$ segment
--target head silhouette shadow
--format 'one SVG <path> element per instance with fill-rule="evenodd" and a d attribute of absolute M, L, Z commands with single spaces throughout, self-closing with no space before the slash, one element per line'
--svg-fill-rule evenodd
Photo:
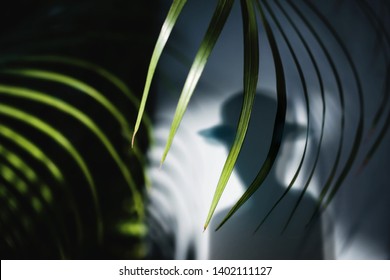
<path fill-rule="evenodd" d="M 298 199 L 301 192 L 292 188 L 256 233 L 254 231 L 274 204 L 285 191 L 287 187 L 279 177 L 280 171 L 289 168 L 296 168 L 296 166 L 289 166 L 289 163 L 294 143 L 306 135 L 306 127 L 293 123 L 286 123 L 283 132 L 283 138 L 276 162 L 266 179 L 256 193 L 216 232 L 214 230 L 226 215 L 231 208 L 221 210 L 215 214 L 210 225 L 210 259 L 323 259 L 322 248 L 321 223 L 316 223 L 315 227 L 308 230 L 306 225 L 315 208 L 315 199 L 307 193 L 303 198 L 287 229 L 281 234 L 288 219 Z M 258 91 L 254 103 L 250 122 L 246 137 L 235 167 L 235 169 L 245 187 L 251 184 L 266 158 L 271 143 L 277 106 L 276 100 L 272 98 L 272 92 Z M 226 100 L 222 107 L 222 124 L 202 131 L 199 133 L 211 142 L 223 144 L 228 150 L 232 146 L 241 109 L 243 95 L 239 93 Z"/>

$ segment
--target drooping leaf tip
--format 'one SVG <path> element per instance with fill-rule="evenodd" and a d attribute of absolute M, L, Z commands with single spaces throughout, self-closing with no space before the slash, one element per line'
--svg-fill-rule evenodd
<path fill-rule="evenodd" d="M 134 136 L 131 141 L 131 147 L 133 150 L 134 146 Z"/>
<path fill-rule="evenodd" d="M 135 131 L 132 136 L 131 144 L 131 148 L 134 148 L 134 145 L 136 133 Z"/>

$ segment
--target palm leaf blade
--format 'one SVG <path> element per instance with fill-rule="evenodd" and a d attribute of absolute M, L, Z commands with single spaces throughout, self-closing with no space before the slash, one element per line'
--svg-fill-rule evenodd
<path fill-rule="evenodd" d="M 242 146 L 249 123 L 258 81 L 259 63 L 258 28 L 257 27 L 256 16 L 254 11 L 252 2 L 244 0 L 241 3 L 244 32 L 244 98 L 237 130 L 236 136 L 222 171 L 209 211 L 204 227 L 206 229 L 211 219 L 224 190 L 232 172 Z"/>
<path fill-rule="evenodd" d="M 277 110 L 275 118 L 274 129 L 272 137 L 271 144 L 267 157 L 256 177 L 246 191 L 223 219 L 217 228 L 217 230 L 247 201 L 261 185 L 269 173 L 276 159 L 281 143 L 285 123 L 286 107 L 286 85 L 283 66 L 278 47 L 271 29 L 264 14 L 263 9 L 259 1 L 256 1 L 258 10 L 259 10 L 264 27 L 268 38 L 275 64 L 276 80 L 278 102 L 277 106 Z"/>
<path fill-rule="evenodd" d="M 150 89 L 151 84 L 155 71 L 157 64 L 165 46 L 168 40 L 172 30 L 180 14 L 182 9 L 188 0 L 174 0 L 163 25 L 152 55 L 151 61 L 150 62 L 146 80 L 138 114 L 136 121 L 132 138 L 132 147 L 134 144 L 135 136 L 140 126 L 141 122 L 145 109 L 146 103 Z"/>
<path fill-rule="evenodd" d="M 162 158 L 161 163 L 164 162 L 172 143 L 177 130 L 183 117 L 189 102 L 207 62 L 207 60 L 223 28 L 232 8 L 234 0 L 219 0 L 216 8 L 211 20 L 208 28 L 197 53 L 186 80 L 180 97 L 172 123 L 168 138 Z"/>

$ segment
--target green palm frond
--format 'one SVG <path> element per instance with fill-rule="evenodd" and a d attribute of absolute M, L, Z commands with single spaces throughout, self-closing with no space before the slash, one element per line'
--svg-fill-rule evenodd
<path fill-rule="evenodd" d="M 259 58 L 258 35 L 257 24 L 255 12 L 252 2 L 243 0 L 241 4 L 244 32 L 244 99 L 240 117 L 237 129 L 237 134 L 221 174 L 204 227 L 205 230 L 208 225 L 225 188 L 229 178 L 232 172 L 240 150 L 244 141 L 245 135 L 248 128 L 252 108 L 256 92 L 259 68 Z"/>
<path fill-rule="evenodd" d="M 64 150 L 73 161 L 85 179 L 86 185 L 89 185 L 89 190 L 83 191 L 90 193 L 95 214 L 87 214 L 95 217 L 95 231 L 97 244 L 102 244 L 106 228 L 101 202 L 104 195 L 102 187 L 97 186 L 96 172 L 91 171 L 90 165 L 97 165 L 91 161 L 89 153 L 75 146 L 75 142 L 69 134 L 71 127 L 67 127 L 66 123 L 62 124 L 48 122 L 40 110 L 54 111 L 61 115 L 60 119 L 73 120 L 79 123 L 79 131 L 73 133 L 90 133 L 90 146 L 100 142 L 102 147 L 99 152 L 108 154 L 106 165 L 115 166 L 126 184 L 131 198 L 128 202 L 129 217 L 133 216 L 134 222 L 123 220 L 116 226 L 118 231 L 137 236 L 144 236 L 142 222 L 144 215 L 144 203 L 138 184 L 133 178 L 134 174 L 123 156 L 123 152 L 118 151 L 118 146 L 103 124 L 99 125 L 89 113 L 68 101 L 69 97 L 54 94 L 55 90 L 45 91 L 36 89 L 29 83 L 38 78 L 42 85 L 52 82 L 54 87 L 64 89 L 69 88 L 73 91 L 67 95 L 87 95 L 94 101 L 89 103 L 104 108 L 103 113 L 111 116 L 118 123 L 119 135 L 123 136 L 123 147 L 130 142 L 130 129 L 124 113 L 107 99 L 106 95 L 96 90 L 88 84 L 77 79 L 57 72 L 43 70 L 36 68 L 21 68 L 13 67 L 0 71 L 4 79 L 18 79 L 18 81 L 0 84 L 0 97 L 2 101 L 0 108 L 3 124 L 16 122 L 18 127 L 22 126 L 47 136 L 50 145 Z M 70 194 L 74 198 L 73 207 L 79 217 L 83 216 L 79 205 L 77 189 L 69 186 L 66 169 L 63 163 L 56 163 L 53 156 L 51 160 L 44 147 L 27 140 L 31 135 L 23 135 L 23 130 L 15 127 L 2 125 L 0 130 L 3 137 L 7 137 L 18 143 L 26 151 L 30 151 L 32 155 L 49 168 L 59 183 L 72 190 Z M 141 166 L 145 163 L 137 147 L 134 154 L 134 161 Z M 27 170 L 37 178 L 39 173 L 30 167 L 29 169 L 24 168 L 23 174 Z M 131 92 L 127 91 L 121 92 L 122 96 L 134 100 L 135 96 L 130 97 Z M 30 104 L 37 107 L 34 114 L 24 104 Z M 114 85 L 125 85 L 117 77 Z M 56 65 L 60 64 L 61 56 L 57 61 Z M 35 199 L 35 204 L 38 205 L 39 200 Z M 110 73 L 110 80 L 115 76 Z M 20 103 L 23 109 L 17 108 Z M 29 185 L 36 183 L 30 180 Z M 49 189 L 46 184 L 44 189 Z M 83 60 L 77 60 L 80 64 Z M 123 86 L 119 88 L 128 89 Z M 15 82 L 19 86 L 14 86 Z M 105 191 L 110 191 L 110 187 Z"/>
<path fill-rule="evenodd" d="M 146 160 L 145 149 L 151 141 L 151 122 L 146 114 L 141 126 L 143 131 L 135 148 L 129 150 L 133 130 L 130 124 L 136 120 L 137 109 L 140 103 L 139 97 L 129 87 L 138 88 L 136 74 L 142 58 L 134 53 L 148 45 L 147 33 L 141 35 L 133 23 L 140 23 L 146 30 L 151 27 L 144 16 L 145 4 L 126 3 L 120 0 L 110 1 L 101 0 L 95 1 L 92 7 L 88 0 L 77 3 L 55 3 L 43 0 L 35 7 L 31 7 L 28 17 L 22 10 L 20 24 L 1 29 L 0 40 L 0 154 L 0 194 L 2 206 L 0 241 L 1 255 L 5 258 L 77 258 L 143 258 L 147 252 L 144 243 L 146 234 L 144 193 L 147 182 L 145 171 Z M 10 5 L 10 15 L 18 11 L 18 4 Z M 135 12 L 134 16 L 128 17 L 128 11 Z M 133 42 L 129 52 L 128 42 Z"/>
<path fill-rule="evenodd" d="M 145 153 L 152 140 L 152 122 L 145 113 L 157 67 L 180 16 L 186 8 L 187 0 L 173 0 L 159 34 L 152 28 L 158 4 L 117 0 L 83 0 L 76 3 L 42 0 L 36 5 L 20 0 L 11 4 L 1 20 L 0 31 L 0 248 L 2 256 L 18 258 L 134 258 L 145 257 L 144 240 L 149 231 L 145 223 L 145 186 L 148 182 L 144 167 L 148 164 Z M 240 0 L 243 29 L 243 103 L 234 139 L 218 181 L 204 225 L 206 230 L 226 188 L 244 143 L 252 113 L 262 59 L 259 38 L 264 38 L 271 51 L 274 72 L 277 104 L 271 142 L 267 154 L 247 190 L 219 223 L 218 229 L 228 221 L 265 183 L 278 160 L 279 152 L 286 138 L 285 133 L 288 100 L 296 97 L 289 87 L 289 75 L 296 74 L 305 110 L 304 116 L 307 126 L 304 146 L 298 162 L 283 194 L 275 200 L 264 216 L 259 217 L 258 231 L 301 178 L 303 183 L 300 193 L 285 222 L 285 230 L 291 222 L 320 169 L 323 158 L 329 116 L 336 110 L 335 147 L 318 188 L 317 204 L 308 226 L 328 207 L 358 165 L 357 172 L 361 171 L 379 149 L 389 128 L 390 64 L 390 37 L 386 23 L 367 0 L 359 0 L 349 3 L 360 9 L 362 16 L 376 34 L 379 51 L 385 60 L 386 67 L 379 102 L 374 109 L 366 107 L 367 93 L 358 60 L 349 50 L 350 45 L 326 13 L 319 8 L 321 4 L 309 0 L 295 1 Z M 203 38 L 192 62 L 184 64 L 189 68 L 176 108 L 160 164 L 166 160 L 191 99 L 236 2 L 232 0 L 218 0 Z M 327 100 L 327 80 L 332 80 L 333 95 L 336 109 Z M 316 97 L 321 104 L 321 112 L 314 112 L 311 105 Z M 312 93 L 310 83 L 313 76 L 317 87 Z M 315 113 L 320 121 L 314 132 L 309 130 L 315 126 Z M 154 50 L 150 44 L 154 42 L 153 35 L 158 35 Z M 313 137 L 317 141 L 312 148 L 309 143 Z M 184 51 L 180 50 L 178 56 L 185 56 Z M 150 61 L 145 54 L 151 52 Z"/>
<path fill-rule="evenodd" d="M 365 105 L 363 85 L 356 60 L 349 52 L 347 44 L 329 18 L 322 14 L 316 4 L 306 0 L 301 3 L 290 1 L 241 1 L 242 6 L 250 6 L 242 15 L 245 26 L 251 26 L 244 30 L 244 103 L 241 114 L 240 123 L 236 131 L 236 139 L 226 160 L 205 224 L 205 229 L 211 219 L 231 174 L 241 148 L 246 132 L 244 123 L 250 119 L 252 103 L 247 95 L 256 85 L 258 73 L 258 59 L 254 52 L 254 34 L 259 32 L 253 15 L 256 9 L 261 19 L 261 24 L 267 38 L 272 52 L 276 79 L 277 106 L 272 142 L 267 156 L 256 177 L 247 190 L 222 221 L 219 228 L 257 191 L 266 179 L 278 157 L 278 153 L 283 137 L 286 109 L 286 101 L 290 90 L 285 80 L 291 69 L 280 53 L 280 45 L 286 45 L 293 62 L 294 71 L 298 72 L 306 107 L 307 132 L 305 145 L 301 158 L 292 178 L 285 191 L 261 220 L 259 228 L 292 188 L 302 171 L 302 167 L 309 159 L 308 150 L 309 128 L 312 124 L 310 102 L 312 98 L 307 83 L 307 74 L 297 50 L 296 40 L 292 40 L 287 31 L 292 29 L 303 46 L 314 68 L 318 83 L 322 108 L 317 147 L 312 155 L 314 159 L 311 164 L 300 195 L 286 222 L 285 229 L 289 224 L 318 171 L 324 148 L 323 139 L 326 135 L 325 128 L 330 109 L 325 97 L 326 80 L 324 75 L 328 75 L 335 80 L 337 100 L 340 110 L 338 136 L 336 140 L 336 149 L 329 172 L 320 188 L 318 199 L 317 208 L 313 214 L 312 220 L 329 205 L 353 169 L 356 162 L 362 152 L 362 139 L 366 137 L 364 121 L 368 113 Z M 213 22 L 217 14 L 223 11 L 222 4 L 229 1 L 219 1 L 214 13 L 212 21 L 188 75 L 175 114 L 165 150 L 162 157 L 162 163 L 166 157 L 175 135 L 203 69 L 207 63 L 206 59 L 197 64 L 198 55 L 202 52 L 206 38 L 216 43 L 220 32 L 210 33 L 211 28 L 222 28 L 226 19 L 220 22 Z M 379 146 L 387 131 L 389 120 L 385 113 L 389 92 L 388 79 L 384 82 L 382 101 L 375 112 L 370 131 L 375 131 L 379 121 L 386 123 L 372 141 L 371 147 L 365 154 L 362 165 L 363 168 Z M 379 39 L 389 44 L 389 37 L 386 27 L 366 0 L 358 0 L 352 4 L 361 8 L 371 25 L 377 33 Z M 347 124 L 349 126 L 347 97 L 353 95 L 357 103 L 356 113 L 357 119 L 351 143 L 346 144 Z M 146 99 L 157 61 L 162 51 L 157 42 L 158 53 L 150 67 L 154 70 L 148 73 L 148 81 L 145 86 L 144 97 Z M 322 53 L 331 70 L 325 74 L 316 55 L 317 50 Z M 347 95 L 344 77 L 350 75 L 354 87 L 353 91 Z M 340 67 L 339 56 L 346 62 Z M 382 44 L 385 55 L 388 61 L 387 52 Z M 338 49 L 336 53 L 329 45 Z M 142 116 L 143 105 L 138 116 Z M 176 22 L 172 21 L 171 30 Z M 179 17 L 180 10 L 174 17 Z M 313 38 L 316 46 L 311 44 Z M 194 66 L 197 73 L 194 77 Z M 252 41 L 252 47 L 247 41 Z"/>
<path fill-rule="evenodd" d="M 187 0 L 174 0 L 162 27 L 161 31 L 154 50 L 149 67 L 145 85 L 141 102 L 132 138 L 132 147 L 134 144 L 135 136 L 139 128 L 145 109 L 146 103 L 150 89 L 152 81 L 159 59 L 168 40 L 174 26 Z"/>

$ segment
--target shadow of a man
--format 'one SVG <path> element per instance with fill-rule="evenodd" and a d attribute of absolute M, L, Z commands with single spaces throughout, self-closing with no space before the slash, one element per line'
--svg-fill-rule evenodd
<path fill-rule="evenodd" d="M 279 198 L 285 191 L 286 187 L 278 176 L 281 168 L 297 168 L 289 165 L 295 142 L 304 137 L 306 128 L 295 124 L 286 123 L 283 140 L 276 163 L 264 183 L 246 204 L 241 207 L 222 228 L 215 232 L 214 230 L 231 208 L 222 210 L 215 215 L 210 226 L 210 259 L 323 259 L 321 223 L 317 222 L 309 231 L 305 227 L 315 208 L 315 200 L 310 194 L 305 194 L 294 216 L 286 230 L 282 233 L 284 227 L 301 192 L 292 188 L 256 233 L 254 231 L 261 221 Z M 266 157 L 271 141 L 276 111 L 276 101 L 262 92 L 256 96 L 251 119 L 246 138 L 235 168 L 244 185 L 248 187 L 255 177 Z M 207 139 L 220 142 L 230 149 L 233 142 L 242 102 L 242 95 L 238 94 L 230 98 L 224 103 L 222 111 L 223 124 L 204 130 L 200 134 Z"/>

